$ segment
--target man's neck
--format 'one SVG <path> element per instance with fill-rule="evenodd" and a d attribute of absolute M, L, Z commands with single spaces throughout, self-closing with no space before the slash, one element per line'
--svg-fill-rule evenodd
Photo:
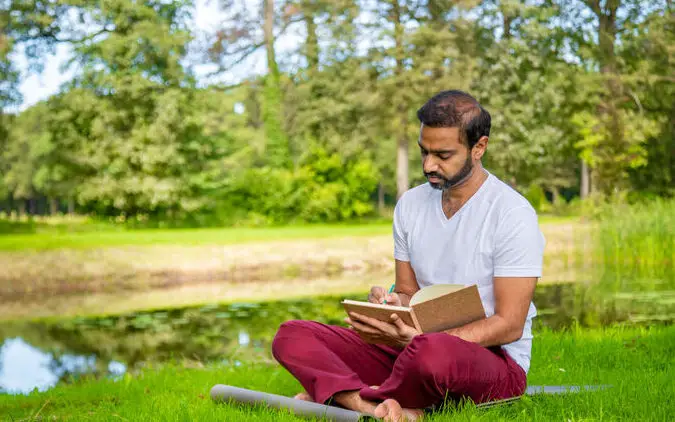
<path fill-rule="evenodd" d="M 460 207 L 475 194 L 488 177 L 488 174 L 479 162 L 479 163 L 475 165 L 471 174 L 467 179 L 458 185 L 443 191 L 443 203 L 449 205 L 451 209 L 457 210 Z"/>

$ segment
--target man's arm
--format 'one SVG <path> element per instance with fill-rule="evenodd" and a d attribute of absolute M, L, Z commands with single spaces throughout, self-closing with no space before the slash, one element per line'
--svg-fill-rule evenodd
<path fill-rule="evenodd" d="M 485 319 L 479 320 L 454 329 L 446 330 L 445 333 L 456 336 L 470 342 L 476 343 L 486 347 L 507 344 L 517 340 L 521 337 L 529 308 L 537 282 L 538 277 L 494 277 L 495 314 Z"/>
<path fill-rule="evenodd" d="M 395 291 L 400 299 L 402 306 L 408 306 L 412 295 L 420 289 L 416 279 L 414 271 L 409 261 L 395 260 Z"/>

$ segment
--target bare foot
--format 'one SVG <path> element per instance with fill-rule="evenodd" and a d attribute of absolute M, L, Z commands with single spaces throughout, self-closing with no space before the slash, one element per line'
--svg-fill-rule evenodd
<path fill-rule="evenodd" d="M 369 415 L 373 415 L 377 403 L 365 400 L 360 397 L 359 390 L 354 390 L 352 391 L 345 391 L 337 393 L 334 397 L 336 402 L 342 406 L 348 409 L 363 413 Z"/>
<path fill-rule="evenodd" d="M 294 399 L 302 400 L 305 401 L 314 402 L 313 398 L 307 393 L 308 392 L 303 391 L 302 392 L 294 396 Z"/>
<path fill-rule="evenodd" d="M 423 411 L 419 409 L 408 409 L 402 408 L 396 400 L 392 399 L 387 399 L 376 407 L 373 413 L 375 417 L 384 419 L 384 421 L 391 422 L 417 421 L 423 417 Z"/>

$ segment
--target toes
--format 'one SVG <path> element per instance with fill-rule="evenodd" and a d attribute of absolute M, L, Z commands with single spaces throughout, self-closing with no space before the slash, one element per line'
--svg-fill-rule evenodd
<path fill-rule="evenodd" d="M 396 400 L 392 399 L 386 399 L 382 404 L 386 406 L 387 412 L 385 416 L 384 415 L 384 420 L 388 422 L 401 422 L 403 418 L 404 414 L 403 415 L 403 410 L 400 405 Z"/>
<path fill-rule="evenodd" d="M 423 417 L 424 413 L 422 410 L 416 409 L 403 409 L 403 413 L 405 417 L 404 421 L 405 420 L 411 422 L 419 420 Z"/>
<path fill-rule="evenodd" d="M 389 411 L 389 408 L 387 404 L 387 401 L 384 402 L 376 406 L 375 410 L 373 411 L 373 415 L 377 418 L 384 418 L 388 415 Z"/>
<path fill-rule="evenodd" d="M 294 396 L 295 399 L 300 400 L 313 402 L 313 399 L 307 392 L 303 392 Z"/>

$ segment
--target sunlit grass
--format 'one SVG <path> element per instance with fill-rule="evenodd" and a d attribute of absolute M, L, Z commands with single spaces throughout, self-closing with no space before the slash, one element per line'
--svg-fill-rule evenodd
<path fill-rule="evenodd" d="M 675 386 L 669 374 L 675 353 L 675 326 L 644 328 L 610 328 L 599 330 L 572 329 L 565 332 L 546 331 L 536 334 L 529 380 L 530 385 L 561 385 L 608 384 L 613 386 L 605 391 L 563 395 L 527 397 L 509 406 L 481 410 L 469 405 L 430 417 L 432 421 L 461 420 L 668 420 L 675 412 Z M 270 410 L 214 404 L 207 395 L 211 386 L 220 383 L 284 395 L 295 394 L 301 387 L 286 371 L 276 364 L 244 363 L 239 366 L 209 365 L 172 365 L 160 368 L 147 368 L 141 374 L 116 380 L 84 380 L 74 385 L 64 385 L 43 393 L 33 393 L 27 396 L 0 396 L 0 413 L 8 420 L 32 419 L 82 420 L 86 419 L 150 421 L 159 420 L 239 420 L 290 421 L 301 420 L 290 415 Z"/>
<path fill-rule="evenodd" d="M 651 290 L 675 289 L 675 278 L 673 268 L 675 261 L 675 200 L 658 199 L 649 202 L 633 205 L 615 205 L 607 208 L 597 227 L 597 234 L 594 238 L 596 242 L 596 252 L 599 256 L 603 265 L 600 269 L 613 277 L 613 287 L 618 290 L 626 287 L 631 282 L 640 282 L 643 287 L 647 287 Z M 662 286 L 658 285 L 660 279 Z"/>
<path fill-rule="evenodd" d="M 129 246 L 182 245 L 222 245 L 252 242 L 358 236 L 388 235 L 392 230 L 390 221 L 380 221 L 364 224 L 355 223 L 298 225 L 275 227 L 247 227 L 180 229 L 131 229 L 119 226 L 85 222 L 50 224 L 44 222 L 32 224 L 28 222 L 12 223 L 5 220 L 0 222 L 0 250 L 10 251 L 62 249 L 84 249 Z M 541 224 L 555 224 L 577 221 L 572 217 L 552 217 L 542 216 L 540 220 Z M 16 229 L 16 224 L 25 225 L 25 229 Z"/>
<path fill-rule="evenodd" d="M 80 232 L 51 232 L 4 235 L 0 236 L 0 250 L 12 251 L 25 250 L 73 249 L 83 249 L 128 246 L 185 245 L 220 245 L 264 241 L 321 238 L 343 236 L 364 236 L 385 234 L 391 231 L 391 225 L 379 223 L 364 225 L 321 225 L 266 228 L 218 228 L 196 229 L 163 229 L 86 231 Z"/>

